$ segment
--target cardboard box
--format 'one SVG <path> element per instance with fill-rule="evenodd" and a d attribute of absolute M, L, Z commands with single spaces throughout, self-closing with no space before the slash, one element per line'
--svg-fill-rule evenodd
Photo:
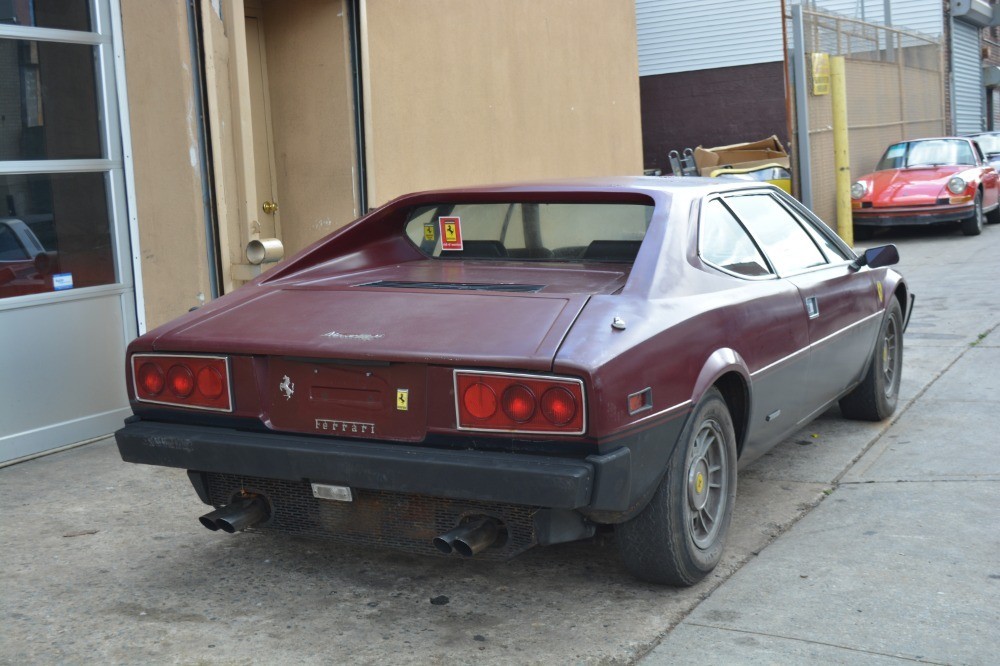
<path fill-rule="evenodd" d="M 786 168 L 790 167 L 789 157 L 777 136 L 772 136 L 763 140 L 710 148 L 697 147 L 694 151 L 694 159 L 700 175 L 709 176 L 712 171 L 723 166 L 736 166 L 744 168 L 767 164 L 777 164 Z"/>

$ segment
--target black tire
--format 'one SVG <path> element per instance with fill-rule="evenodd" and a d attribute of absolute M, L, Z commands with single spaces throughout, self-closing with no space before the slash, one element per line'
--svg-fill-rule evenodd
<path fill-rule="evenodd" d="M 692 414 L 669 460 L 666 471 L 649 503 L 634 519 L 616 526 L 616 538 L 625 565 L 632 574 L 645 581 L 678 586 L 690 586 L 701 580 L 713 570 L 721 558 L 732 515 L 736 491 L 736 441 L 731 415 L 720 392 L 713 387 L 705 396 Z"/>
<path fill-rule="evenodd" d="M 892 298 L 886 316 L 883 321 L 868 370 L 862 382 L 839 402 L 842 413 L 845 417 L 857 420 L 880 421 L 888 417 L 894 412 L 897 405 L 903 358 L 903 348 L 902 311 L 898 299 Z"/>
<path fill-rule="evenodd" d="M 996 224 L 1000 223 L 1000 205 L 999 205 L 986 214 L 986 224 Z"/>
<path fill-rule="evenodd" d="M 870 240 L 874 236 L 875 228 L 870 226 L 854 226 L 853 231 L 853 236 L 855 240 L 862 240 L 860 241 Z"/>
<path fill-rule="evenodd" d="M 974 201 L 974 210 L 972 216 L 961 221 L 960 228 L 963 235 L 968 236 L 976 236 L 981 234 L 984 226 L 984 217 L 982 203 L 982 196 L 981 192 L 977 191 Z"/>

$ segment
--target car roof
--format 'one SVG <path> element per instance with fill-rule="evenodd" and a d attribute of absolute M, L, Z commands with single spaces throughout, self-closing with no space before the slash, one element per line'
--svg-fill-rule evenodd
<path fill-rule="evenodd" d="M 902 143 L 909 143 L 925 141 L 954 140 L 968 140 L 971 138 L 965 134 L 961 136 L 950 136 L 928 137 L 923 137 L 911 139 L 907 139 L 894 142 L 888 145 L 894 145 Z"/>
<path fill-rule="evenodd" d="M 435 190 L 416 193 L 422 196 L 476 193 L 502 193 L 515 194 L 521 192 L 525 193 L 594 192 L 608 193 L 617 192 L 660 192 L 668 194 L 681 193 L 691 197 L 701 196 L 718 192 L 752 189 L 778 189 L 766 183 L 703 177 L 649 176 L 617 176 L 619 177 L 562 179 L 516 182 Z"/>

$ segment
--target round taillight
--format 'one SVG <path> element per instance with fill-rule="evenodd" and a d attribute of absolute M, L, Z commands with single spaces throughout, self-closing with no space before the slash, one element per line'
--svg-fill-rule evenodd
<path fill-rule="evenodd" d="M 194 389 L 195 383 L 194 375 L 190 369 L 184 365 L 176 364 L 171 367 L 167 374 L 167 382 L 171 390 L 177 397 L 184 398 L 190 395 Z"/>
<path fill-rule="evenodd" d="M 513 384 L 506 389 L 503 393 L 502 400 L 502 408 L 505 414 L 511 419 L 516 422 L 522 423 L 531 419 L 535 413 L 536 407 L 536 400 L 534 395 L 529 388 L 521 384 Z"/>
<path fill-rule="evenodd" d="M 497 398 L 493 389 L 484 383 L 478 382 L 469 386 L 465 391 L 463 395 L 463 403 L 466 409 L 474 418 L 481 419 L 485 419 L 489 418 L 495 414 L 497 406 Z"/>
<path fill-rule="evenodd" d="M 545 418 L 554 425 L 561 426 L 567 424 L 576 416 L 577 410 L 576 400 L 570 391 L 561 387 L 554 387 L 547 390 L 541 398 L 541 409 Z"/>
<path fill-rule="evenodd" d="M 138 385 L 146 394 L 154 396 L 159 395 L 163 390 L 165 383 L 165 378 L 161 369 L 153 363 L 146 362 L 138 369 L 137 376 Z"/>
<path fill-rule="evenodd" d="M 204 367 L 198 372 L 197 379 L 197 386 L 200 393 L 206 397 L 212 399 L 216 399 L 222 395 L 224 387 L 224 380 L 222 375 L 217 369 L 210 367 Z"/>

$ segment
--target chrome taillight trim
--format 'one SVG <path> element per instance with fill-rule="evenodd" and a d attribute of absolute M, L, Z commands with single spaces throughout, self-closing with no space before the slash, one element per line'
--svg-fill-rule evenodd
<path fill-rule="evenodd" d="M 136 401 L 149 404 L 155 404 L 184 409 L 229 413 L 234 412 L 234 402 L 230 357 L 219 355 L 195 354 L 147 353 L 135 353 L 130 357 L 132 381 L 132 390 Z M 225 383 L 228 394 L 229 408 L 209 407 L 197 405 L 188 405 L 180 403 L 140 398 L 137 383 L 137 369 L 136 360 L 142 358 L 210 359 L 222 361 L 225 369 Z"/>
<path fill-rule="evenodd" d="M 582 436 L 587 432 L 588 418 L 586 390 L 582 379 L 558 375 L 552 375 L 495 371 L 484 371 L 472 369 L 453 369 L 453 387 L 456 423 L 456 430 L 463 431 L 526 435 L 571 436 Z M 462 426 L 459 402 L 460 399 L 457 382 L 459 374 L 477 376 L 495 376 L 528 379 L 538 381 L 578 385 L 580 390 L 582 417 L 581 429 L 577 431 L 559 430 L 535 430 L 490 428 Z"/>

